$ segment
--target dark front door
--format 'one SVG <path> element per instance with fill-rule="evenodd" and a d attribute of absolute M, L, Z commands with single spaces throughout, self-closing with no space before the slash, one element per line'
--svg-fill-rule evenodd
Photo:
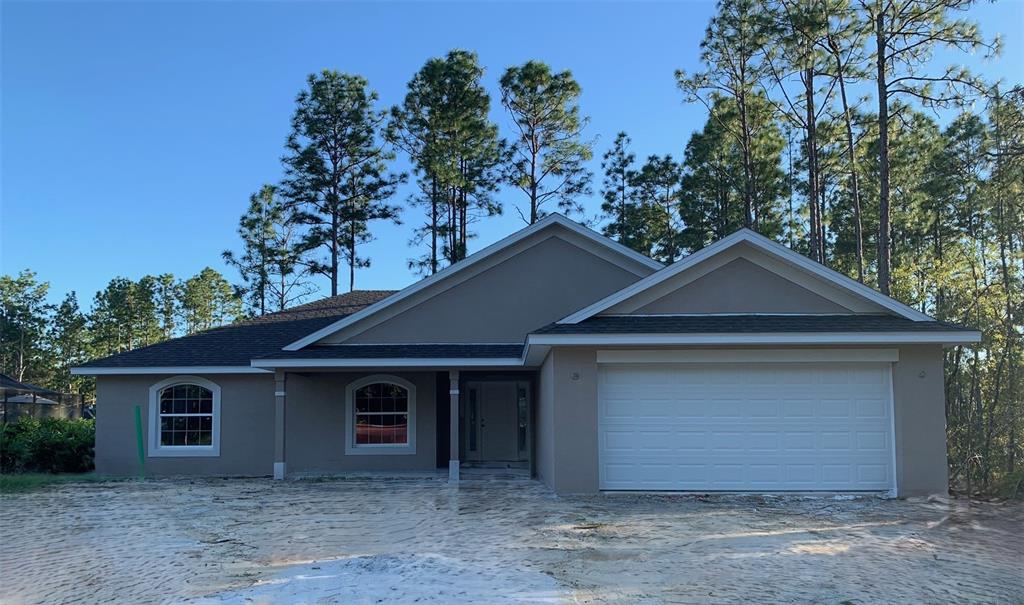
<path fill-rule="evenodd" d="M 489 381 L 467 381 L 465 388 L 463 430 L 465 437 L 464 444 L 465 450 L 463 459 L 472 462 L 517 462 L 528 460 L 527 432 L 529 383 L 522 381 Z"/>

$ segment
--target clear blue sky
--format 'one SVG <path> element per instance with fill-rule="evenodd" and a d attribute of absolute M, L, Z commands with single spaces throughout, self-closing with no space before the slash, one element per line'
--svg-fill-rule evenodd
<path fill-rule="evenodd" d="M 583 87 L 582 110 L 591 117 L 590 135 L 599 138 L 593 168 L 598 173 L 600 156 L 620 129 L 631 134 L 637 156 L 670 153 L 679 158 L 690 133 L 703 125 L 703 109 L 684 105 L 674 83 L 674 69 L 698 69 L 698 48 L 714 2 L 557 4 L 537 3 L 292 3 L 278 2 L 70 3 L 2 2 L 2 108 L 0 212 L 0 270 L 8 275 L 29 267 L 53 285 L 52 299 L 75 289 L 84 308 L 111 278 L 170 272 L 185 278 L 210 265 L 237 279 L 221 262 L 221 250 L 237 247 L 236 225 L 251 192 L 281 177 L 280 158 L 294 99 L 308 73 L 327 68 L 362 74 L 380 94 L 382 105 L 400 102 L 409 79 L 425 60 L 457 47 L 478 51 L 494 103 L 492 114 L 506 134 L 511 132 L 497 102 L 496 85 L 503 68 L 535 58 L 572 71 Z M 968 58 L 968 65 L 988 77 L 1022 82 L 1024 7 L 1020 0 L 1004 0 L 972 11 L 986 35 L 1002 34 L 1005 45 L 1001 59 L 984 63 Z M 378 240 L 363 248 L 373 265 L 357 274 L 357 288 L 400 288 L 416 279 L 406 268 L 411 223 L 420 222 L 417 211 L 407 211 L 404 226 L 376 226 Z M 480 223 L 475 250 L 523 226 L 513 207 L 521 196 L 505 191 L 506 215 Z M 596 197 L 587 201 L 588 217 L 599 211 Z"/>

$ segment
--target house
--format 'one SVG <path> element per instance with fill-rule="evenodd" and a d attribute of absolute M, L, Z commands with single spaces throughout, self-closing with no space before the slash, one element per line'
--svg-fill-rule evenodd
<path fill-rule="evenodd" d="M 868 491 L 910 495 L 947 491 L 942 348 L 980 340 L 979 332 L 934 319 L 750 231 L 740 231 L 667 267 L 558 215 L 552 215 L 401 291 L 357 291 L 259 318 L 94 361 L 74 371 L 97 376 L 97 471 L 122 476 L 139 471 L 134 408 L 140 407 L 147 472 L 162 475 L 293 475 L 313 473 L 447 469 L 452 481 L 469 465 L 526 469 L 560 494 L 612 490 L 754 491 Z"/>

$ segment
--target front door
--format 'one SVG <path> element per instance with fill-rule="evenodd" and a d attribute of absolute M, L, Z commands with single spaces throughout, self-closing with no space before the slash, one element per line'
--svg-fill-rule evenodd
<path fill-rule="evenodd" d="M 464 460 L 478 462 L 515 462 L 527 460 L 526 435 L 528 412 L 528 383 L 520 381 L 471 381 L 466 383 L 466 394 L 463 425 L 465 455 Z"/>

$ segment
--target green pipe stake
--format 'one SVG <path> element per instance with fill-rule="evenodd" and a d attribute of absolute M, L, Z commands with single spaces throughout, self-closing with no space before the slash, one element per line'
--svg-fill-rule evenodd
<path fill-rule="evenodd" d="M 142 424 L 141 413 L 141 406 L 135 406 L 135 423 L 137 443 L 137 451 L 140 464 L 140 477 L 145 479 L 145 459 Z"/>

